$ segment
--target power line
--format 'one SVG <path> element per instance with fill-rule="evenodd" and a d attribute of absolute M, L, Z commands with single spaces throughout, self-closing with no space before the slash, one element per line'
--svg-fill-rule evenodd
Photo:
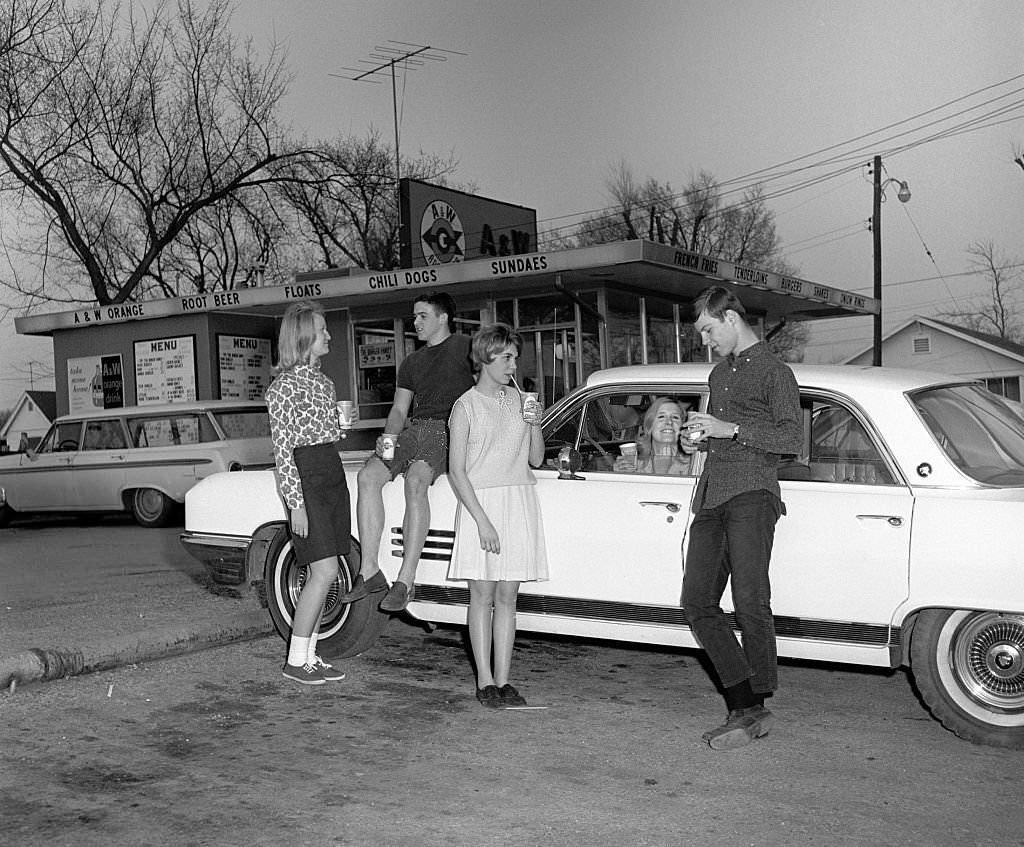
<path fill-rule="evenodd" d="M 876 136 L 946 110 L 969 99 L 1022 79 L 1024 74 L 1019 74 L 960 96 L 901 120 L 812 152 L 714 184 L 721 197 L 747 192 L 757 186 L 788 179 L 825 167 L 831 168 L 824 173 L 801 178 L 796 182 L 767 191 L 760 196 L 762 200 L 777 199 L 862 168 L 864 152 L 883 145 L 882 153 L 888 158 L 938 140 L 1024 118 L 1024 99 L 1015 99 L 922 138 L 913 137 L 928 129 L 1023 93 L 1024 88 L 1018 88 L 943 116 L 880 138 Z M 619 206 L 608 206 L 544 219 L 537 223 L 552 223 L 593 216 L 599 219 L 617 217 L 621 210 Z M 672 203 L 685 196 L 686 191 L 659 198 L 662 202 Z M 833 155 L 793 168 L 788 167 L 834 151 Z M 550 229 L 555 233 L 574 224 L 569 222 Z M 896 144 L 903 138 L 908 138 L 904 143 Z M 1019 111 L 1023 114 L 1007 115 Z"/>

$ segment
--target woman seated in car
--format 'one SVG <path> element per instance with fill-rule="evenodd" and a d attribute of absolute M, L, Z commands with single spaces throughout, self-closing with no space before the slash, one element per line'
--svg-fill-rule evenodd
<path fill-rule="evenodd" d="M 635 459 L 626 451 L 615 459 L 614 472 L 685 476 L 693 473 L 693 455 L 698 449 L 688 443 L 682 430 L 686 419 L 686 404 L 669 397 L 659 397 L 654 400 L 644 415 L 637 442 Z"/>

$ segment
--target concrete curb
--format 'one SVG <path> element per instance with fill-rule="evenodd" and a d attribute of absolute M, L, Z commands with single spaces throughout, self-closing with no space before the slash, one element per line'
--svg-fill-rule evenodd
<path fill-rule="evenodd" d="M 226 616 L 220 620 L 202 625 L 183 625 L 113 637 L 99 647 L 85 651 L 34 648 L 0 660 L 0 689 L 12 693 L 19 684 L 58 679 L 158 659 L 269 635 L 274 629 L 267 609 L 260 609 Z"/>

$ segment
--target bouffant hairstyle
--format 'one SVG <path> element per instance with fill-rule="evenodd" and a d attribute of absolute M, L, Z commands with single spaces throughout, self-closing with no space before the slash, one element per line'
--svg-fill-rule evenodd
<path fill-rule="evenodd" d="M 477 371 L 483 365 L 489 364 L 493 359 L 511 345 L 515 347 L 517 355 L 521 353 L 523 341 L 521 336 L 506 324 L 498 323 L 480 328 L 472 337 L 472 359 Z"/>
<path fill-rule="evenodd" d="M 299 301 L 289 305 L 284 313 L 279 331 L 278 348 L 278 362 L 276 370 L 279 372 L 288 370 L 300 364 L 308 364 L 311 350 L 316 338 L 316 330 L 315 315 L 324 315 L 323 309 L 319 304 L 307 301 Z"/>

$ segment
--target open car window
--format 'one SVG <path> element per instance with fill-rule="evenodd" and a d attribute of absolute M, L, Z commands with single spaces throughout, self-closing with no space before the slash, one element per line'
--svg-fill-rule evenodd
<path fill-rule="evenodd" d="M 36 448 L 36 453 L 43 454 L 61 452 L 73 452 L 79 449 L 79 438 L 82 427 L 81 421 L 55 423 Z"/>
<path fill-rule="evenodd" d="M 684 411 L 698 410 L 702 395 L 695 391 L 676 391 L 666 387 L 655 391 L 614 391 L 596 392 L 580 399 L 575 405 L 564 410 L 545 427 L 546 464 L 553 467 L 557 456 L 562 447 L 569 446 L 579 451 L 582 458 L 582 471 L 599 472 L 624 472 L 615 466 L 623 443 L 635 443 L 644 436 L 643 425 L 646 412 L 658 397 L 668 397 L 678 402 Z M 665 463 L 659 468 L 652 464 L 642 464 L 635 472 L 659 475 L 684 475 L 697 465 L 686 460 L 684 468 L 680 463 Z"/>

